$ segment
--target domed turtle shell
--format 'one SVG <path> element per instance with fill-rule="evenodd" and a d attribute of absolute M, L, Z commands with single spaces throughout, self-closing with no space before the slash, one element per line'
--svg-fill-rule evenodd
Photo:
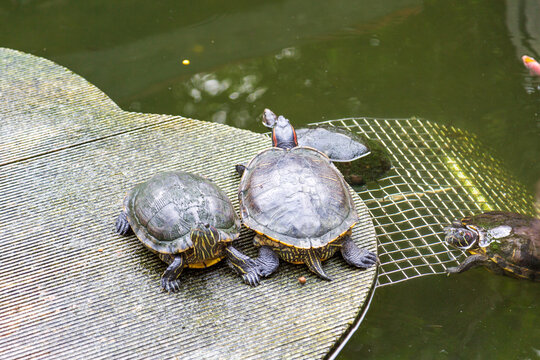
<path fill-rule="evenodd" d="M 357 223 L 358 217 L 352 198 L 344 181 L 338 170 L 323 153 L 312 148 L 300 147 L 285 149 L 275 147 L 263 151 L 253 158 L 247 166 L 240 183 L 239 198 L 242 217 L 245 225 L 256 232 L 286 245 L 301 248 L 317 248 L 325 246 L 345 233 Z"/>
<path fill-rule="evenodd" d="M 147 181 L 135 187 L 125 198 L 124 206 L 130 225 L 137 236 L 147 247 L 156 252 L 166 254 L 176 254 L 187 250 L 193 247 L 190 235 L 191 228 L 200 223 L 207 224 L 231 234 L 231 239 L 223 239 L 229 242 L 237 236 L 239 229 L 239 221 L 233 207 L 225 193 L 215 184 L 209 180 L 195 174 L 179 171 L 158 173 Z"/>
<path fill-rule="evenodd" d="M 314 148 L 326 154 L 333 162 L 354 161 L 370 154 L 371 152 L 366 140 L 356 134 L 344 129 L 324 124 L 318 124 L 317 126 L 313 126 L 306 128 L 296 129 L 299 146 L 305 146 Z"/>
<path fill-rule="evenodd" d="M 454 224 L 453 228 L 447 229 L 446 241 L 452 245 L 467 250 L 473 255 L 481 255 L 510 275 L 518 277 L 540 281 L 540 220 L 526 215 L 506 212 L 492 211 L 469 217 L 463 218 L 459 224 Z"/>
<path fill-rule="evenodd" d="M 392 166 L 389 154 L 387 150 L 382 143 L 376 140 L 369 139 L 362 135 L 348 130 L 349 129 L 323 124 L 312 125 L 307 128 L 296 129 L 296 133 L 299 146 L 303 146 L 312 147 L 326 154 L 341 172 L 347 182 L 352 185 L 364 185 L 369 182 L 374 181 L 380 178 L 390 170 Z"/>

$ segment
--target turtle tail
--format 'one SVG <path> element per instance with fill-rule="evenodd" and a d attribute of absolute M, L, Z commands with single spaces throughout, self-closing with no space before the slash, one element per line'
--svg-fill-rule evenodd
<path fill-rule="evenodd" d="M 306 251 L 304 259 L 304 263 L 306 264 L 310 271 L 311 271 L 316 274 L 321 278 L 325 280 L 331 281 L 332 279 L 328 276 L 327 276 L 322 268 L 322 266 L 321 261 L 315 250 L 311 248 Z"/>

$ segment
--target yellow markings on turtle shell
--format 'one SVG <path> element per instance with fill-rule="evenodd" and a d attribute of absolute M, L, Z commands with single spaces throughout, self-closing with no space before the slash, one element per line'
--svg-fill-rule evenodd
<path fill-rule="evenodd" d="M 225 256 L 221 257 L 219 257 L 212 259 L 207 259 L 197 263 L 189 264 L 188 265 L 189 268 L 194 268 L 198 269 L 205 268 L 209 267 L 221 261 Z"/>
<path fill-rule="evenodd" d="M 253 229 L 246 226 L 247 228 L 252 230 L 259 235 L 260 235 L 272 241 L 288 247 L 295 248 L 299 248 L 289 244 L 284 243 L 277 239 L 269 236 L 258 230 Z M 346 230 L 335 238 L 329 241 L 330 242 L 326 245 L 322 247 L 324 247 L 332 243 L 346 235 L 350 232 L 352 233 L 352 228 L 359 222 L 357 221 L 356 221 Z"/>
<path fill-rule="evenodd" d="M 474 179 L 467 175 L 465 171 L 460 167 L 456 160 L 448 156 L 445 159 L 446 165 L 450 172 L 454 175 L 456 179 L 467 191 L 481 207 L 485 211 L 491 211 L 495 209 L 493 205 L 489 203 L 486 199 L 482 194 L 475 183 Z"/>
<path fill-rule="evenodd" d="M 319 175 L 320 178 L 323 178 L 331 180 L 337 182 L 339 182 L 339 179 L 335 177 L 325 176 L 323 176 Z"/>

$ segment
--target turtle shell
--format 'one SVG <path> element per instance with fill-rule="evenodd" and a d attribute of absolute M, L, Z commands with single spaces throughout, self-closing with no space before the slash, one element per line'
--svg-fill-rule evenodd
<path fill-rule="evenodd" d="M 534 278 L 540 280 L 540 220 L 533 217 L 521 214 L 502 212 L 488 212 L 474 216 L 462 219 L 462 225 L 467 226 L 474 225 L 482 230 L 485 236 L 490 242 L 488 246 L 471 249 L 470 252 L 484 254 L 492 261 L 507 272 L 519 277 Z"/>
<path fill-rule="evenodd" d="M 295 130 L 296 132 L 299 146 L 305 146 L 314 148 L 326 154 L 341 172 L 347 182 L 353 185 L 362 185 L 380 178 L 388 172 L 392 168 L 390 157 L 384 145 L 378 141 L 369 139 L 362 135 L 341 127 L 332 126 L 328 124 L 317 124 L 309 127 Z"/>
<path fill-rule="evenodd" d="M 297 129 L 296 132 L 299 146 L 312 147 L 324 153 L 334 162 L 349 161 L 353 161 L 368 155 L 371 152 L 366 140 L 348 130 L 328 125 L 320 124 L 315 127 Z"/>
<path fill-rule="evenodd" d="M 337 239 L 356 224 L 358 217 L 351 195 L 342 176 L 326 155 L 315 149 L 306 147 L 297 147 L 287 150 L 275 147 L 260 152 L 247 166 L 240 183 L 239 197 L 242 219 L 247 227 L 275 241 L 298 248 L 320 248 Z"/>
<path fill-rule="evenodd" d="M 187 250 L 193 247 L 190 235 L 191 229 L 201 223 L 210 225 L 231 235 L 231 239 L 225 239 L 221 241 L 231 241 L 238 235 L 239 227 L 239 221 L 232 205 L 225 193 L 215 184 L 209 180 L 197 175 L 180 171 L 158 173 L 147 181 L 135 187 L 125 198 L 124 206 L 130 226 L 142 243 L 155 252 L 166 254 L 176 254 Z"/>

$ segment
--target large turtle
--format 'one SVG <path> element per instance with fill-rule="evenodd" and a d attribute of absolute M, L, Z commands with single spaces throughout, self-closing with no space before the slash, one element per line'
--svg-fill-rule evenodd
<path fill-rule="evenodd" d="M 234 248 L 231 244 L 239 235 L 240 222 L 228 197 L 217 185 L 205 178 L 191 173 L 180 171 L 161 172 L 131 190 L 125 198 L 123 210 L 116 221 L 116 232 L 121 235 L 128 235 L 131 229 L 142 243 L 169 265 L 161 277 L 161 285 L 168 292 L 178 292 L 180 283 L 178 278 L 185 267 L 202 268 L 211 266 L 227 256 L 229 265 L 242 275 L 245 282 L 253 286 L 259 283 L 259 275 L 255 261 Z"/>
<path fill-rule="evenodd" d="M 347 182 L 352 185 L 364 185 L 369 182 L 379 179 L 391 169 L 391 162 L 387 151 L 381 143 L 356 133 L 354 133 L 345 128 L 333 126 L 323 123 L 296 130 L 297 137 L 299 146 L 305 146 L 312 147 L 326 154 L 342 174 Z"/>
<path fill-rule="evenodd" d="M 258 154 L 245 166 L 236 167 L 243 173 L 239 188 L 240 211 L 244 225 L 258 233 L 254 238 L 254 245 L 260 247 L 258 261 L 261 276 L 268 276 L 277 269 L 279 262 L 277 255 L 283 260 L 293 263 L 305 263 L 311 271 L 326 280 L 331 280 L 322 269 L 321 262 L 331 257 L 339 249 L 346 262 L 359 268 L 366 268 L 376 263 L 376 255 L 368 250 L 359 248 L 350 237 L 352 228 L 359 221 L 352 197 L 342 176 L 326 155 L 315 149 L 307 147 L 298 147 L 295 131 L 287 119 L 282 116 L 278 117 L 266 108 L 263 118 L 266 123 L 273 123 L 272 139 L 274 147 L 264 150 Z"/>
<path fill-rule="evenodd" d="M 513 213 L 492 211 L 454 221 L 452 226 L 446 228 L 445 241 L 450 245 L 467 251 L 471 254 L 457 267 L 446 269 L 450 273 L 460 273 L 474 267 L 482 265 L 487 267 L 496 273 L 509 275 L 515 277 L 540 281 L 540 220 L 534 217 Z"/>

